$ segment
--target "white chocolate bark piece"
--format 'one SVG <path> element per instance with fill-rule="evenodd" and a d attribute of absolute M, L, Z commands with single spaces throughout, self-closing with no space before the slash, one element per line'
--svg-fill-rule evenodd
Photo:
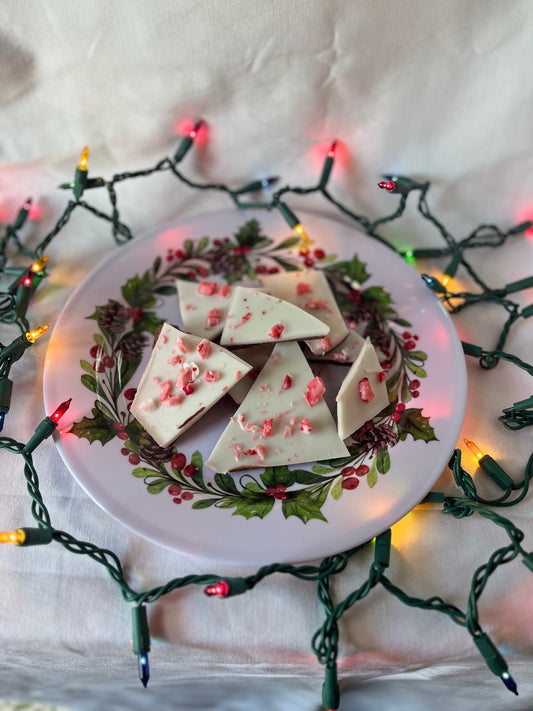
<path fill-rule="evenodd" d="M 327 338 L 307 340 L 307 344 L 314 354 L 320 356 L 330 350 L 344 340 L 348 334 L 348 330 L 325 275 L 321 270 L 310 269 L 301 271 L 284 272 L 272 275 L 261 275 L 259 279 L 272 295 L 290 302 L 318 318 L 331 328 Z"/>
<path fill-rule="evenodd" d="M 232 387 L 251 369 L 250 365 L 217 344 L 190 334 L 185 334 L 168 323 L 164 323 L 138 387 L 131 409 L 132 414 L 161 447 L 166 447 L 193 425 Z"/>
<path fill-rule="evenodd" d="M 260 371 L 267 361 L 273 347 L 269 344 L 258 344 L 232 350 L 233 354 L 239 357 L 252 366 L 252 370 L 247 374 L 243 376 L 239 382 L 231 388 L 228 394 L 233 399 L 235 403 L 239 404 L 243 401 Z"/>
<path fill-rule="evenodd" d="M 236 286 L 234 291 L 229 311 L 220 340 L 221 344 L 231 346 L 299 340 L 314 337 L 325 337 L 329 332 L 329 327 L 317 318 L 292 304 L 258 290 Z"/>
<path fill-rule="evenodd" d="M 215 471 L 224 473 L 232 470 L 294 464 L 347 456 L 348 450 L 338 435 L 334 420 L 322 395 L 324 390 L 322 381 L 314 376 L 298 344 L 294 343 L 280 343 L 275 346 L 267 362 L 244 400 L 224 431 L 206 463 Z"/>
<path fill-rule="evenodd" d="M 219 284 L 213 281 L 202 281 L 198 283 L 176 278 L 177 289 L 180 311 L 184 327 L 190 333 L 203 338 L 214 339 L 222 332 L 231 301 L 233 289 L 225 284 Z"/>
<path fill-rule="evenodd" d="M 308 357 L 312 360 L 318 361 L 330 361 L 343 364 L 349 364 L 354 362 L 357 358 L 362 349 L 364 342 L 364 338 L 353 329 L 349 329 L 348 336 L 336 346 L 322 355 L 316 356 L 312 354 Z"/>
<path fill-rule="evenodd" d="M 336 396 L 338 427 L 339 436 L 344 439 L 354 432 L 389 405 L 388 393 L 385 381 L 386 374 L 381 367 L 375 349 L 367 337 L 359 355 L 350 368 Z"/>

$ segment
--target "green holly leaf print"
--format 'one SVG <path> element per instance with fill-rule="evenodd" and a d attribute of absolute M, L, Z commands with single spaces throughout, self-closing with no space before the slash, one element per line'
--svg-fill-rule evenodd
<path fill-rule="evenodd" d="M 421 408 L 408 408 L 403 413 L 401 419 L 397 422 L 399 436 L 402 441 L 406 439 L 407 435 L 412 436 L 413 440 L 422 440 L 426 442 L 435 441 L 439 441 L 435 434 L 434 429 L 430 424 L 430 418 L 423 416 Z"/>
<path fill-rule="evenodd" d="M 115 437 L 116 433 L 111 424 L 97 408 L 93 408 L 91 411 L 93 415 L 92 419 L 84 416 L 80 421 L 73 424 L 69 432 L 80 438 L 85 438 L 91 443 L 98 441 L 104 446 Z"/>

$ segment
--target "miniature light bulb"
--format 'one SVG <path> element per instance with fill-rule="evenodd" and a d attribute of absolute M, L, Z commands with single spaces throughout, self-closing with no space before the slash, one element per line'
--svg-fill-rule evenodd
<path fill-rule="evenodd" d="M 43 271 L 49 259 L 49 255 L 46 255 L 41 257 L 32 264 L 31 269 L 34 273 L 38 273 Z"/>
<path fill-rule="evenodd" d="M 46 332 L 50 325 L 51 324 L 47 324 L 37 327 L 37 328 L 25 333 L 25 337 L 27 341 L 28 341 L 32 344 L 41 336 Z"/>
<path fill-rule="evenodd" d="M 88 167 L 88 163 L 89 153 L 88 146 L 85 146 L 81 154 L 80 159 L 78 165 L 78 170 L 85 171 L 87 171 Z"/>

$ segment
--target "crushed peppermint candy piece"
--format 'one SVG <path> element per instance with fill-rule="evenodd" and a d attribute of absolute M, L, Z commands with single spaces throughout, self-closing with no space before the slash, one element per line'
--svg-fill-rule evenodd
<path fill-rule="evenodd" d="M 220 298 L 227 298 L 227 297 L 231 292 L 231 288 L 227 284 L 223 284 L 220 288 L 217 294 Z"/>
<path fill-rule="evenodd" d="M 360 399 L 364 402 L 370 402 L 374 398 L 374 394 L 370 383 L 368 378 L 366 376 L 360 380 L 358 385 L 359 395 Z"/>
<path fill-rule="evenodd" d="M 280 338 L 282 334 L 285 329 L 284 325 L 280 323 L 273 325 L 272 327 L 268 333 L 268 334 L 271 338 L 278 339 Z"/>
<path fill-rule="evenodd" d="M 176 337 L 176 344 L 178 348 L 179 351 L 183 354 L 187 353 L 187 348 L 184 342 L 180 337 Z"/>
<path fill-rule="evenodd" d="M 315 406 L 326 391 L 326 388 L 322 379 L 318 375 L 307 384 L 307 389 L 303 396 L 308 406 L 311 407 Z"/>
<path fill-rule="evenodd" d="M 377 375 L 378 381 L 381 383 L 385 381 L 387 376 L 387 373 L 384 371 L 380 371 Z"/>
<path fill-rule="evenodd" d="M 203 361 L 210 356 L 211 350 L 212 345 L 210 341 L 206 339 L 202 339 L 198 344 L 196 349 Z"/>
<path fill-rule="evenodd" d="M 328 336 L 324 336 L 320 341 L 320 348 L 324 353 L 332 349 L 334 347 L 333 346 Z"/>
<path fill-rule="evenodd" d="M 267 446 L 261 445 L 257 445 L 255 449 L 256 449 L 256 453 L 260 460 L 263 461 L 268 450 Z"/>
<path fill-rule="evenodd" d="M 300 426 L 300 431 L 305 434 L 311 434 L 312 430 L 312 428 L 308 418 L 305 418 L 301 421 Z"/>
<path fill-rule="evenodd" d="M 251 318 L 252 314 L 251 312 L 247 312 L 232 328 L 235 329 L 242 325 Z"/>
<path fill-rule="evenodd" d="M 286 425 L 283 432 L 283 438 L 287 438 L 293 436 L 293 428 L 291 427 L 292 426 Z"/>
<path fill-rule="evenodd" d="M 304 309 L 309 310 L 320 310 L 331 311 L 328 302 L 323 299 L 308 299 L 304 305 Z"/>
<path fill-rule="evenodd" d="M 299 282 L 296 286 L 296 294 L 299 296 L 303 295 L 307 293 L 311 293 L 313 289 L 312 288 L 310 284 L 305 282 Z"/>
<path fill-rule="evenodd" d="M 260 428 L 261 434 L 264 437 L 268 437 L 272 436 L 273 430 L 273 418 L 269 418 L 271 419 L 265 419 L 263 423 Z"/>
<path fill-rule="evenodd" d="M 214 294 L 217 289 L 218 285 L 214 282 L 206 281 L 200 281 L 197 288 L 197 292 L 203 295 L 210 296 Z"/>
<path fill-rule="evenodd" d="M 220 376 L 220 375 L 219 371 L 209 369 L 205 371 L 204 378 L 204 379 L 206 383 L 212 383 L 218 380 Z"/>
<path fill-rule="evenodd" d="M 181 364 L 183 362 L 183 358 L 179 355 L 177 354 L 166 360 L 167 364 L 173 366 Z"/>
<path fill-rule="evenodd" d="M 286 374 L 282 386 L 282 390 L 286 390 L 290 388 L 292 385 L 292 380 L 291 376 L 288 374 Z"/>
<path fill-rule="evenodd" d="M 205 325 L 208 328 L 213 328 L 217 326 L 220 322 L 221 318 L 221 314 L 220 309 L 215 307 L 208 312 L 208 314 Z"/>
<path fill-rule="evenodd" d="M 172 388 L 172 385 L 169 379 L 164 381 L 159 383 L 159 400 L 162 402 L 168 397 Z"/>
<path fill-rule="evenodd" d="M 194 393 L 194 384 L 191 382 L 187 382 L 183 387 L 183 391 L 186 395 L 190 395 Z"/>
<path fill-rule="evenodd" d="M 176 406 L 180 404 L 181 404 L 183 398 L 182 398 L 181 394 L 178 393 L 173 395 L 166 398 L 163 403 L 166 406 Z"/>

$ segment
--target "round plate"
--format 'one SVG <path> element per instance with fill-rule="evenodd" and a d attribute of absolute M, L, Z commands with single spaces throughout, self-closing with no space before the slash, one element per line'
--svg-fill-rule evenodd
<path fill-rule="evenodd" d="M 342 223 L 310 213 L 300 215 L 314 248 L 322 249 L 315 267 L 331 269 L 337 275 L 342 305 L 362 329 L 369 318 L 379 316 L 381 326 L 370 335 L 381 348 L 390 387 L 399 391 L 390 408 L 374 420 L 354 444 L 354 463 L 340 461 L 300 464 L 295 469 L 279 468 L 219 475 L 202 466 L 235 408 L 227 396 L 177 441 L 175 449 L 164 452 L 146 441 L 127 408 L 148 359 L 152 335 L 159 319 L 179 324 L 179 307 L 172 288 L 176 274 L 240 283 L 254 276 L 253 268 L 268 269 L 303 263 L 297 249 L 288 247 L 295 237 L 278 213 L 226 210 L 164 225 L 116 250 L 77 287 L 57 320 L 48 348 L 44 377 L 44 398 L 47 413 L 70 396 L 72 403 L 56 443 L 67 466 L 81 486 L 102 508 L 145 539 L 184 553 L 245 565 L 318 559 L 368 541 L 403 517 L 424 497 L 443 471 L 455 446 L 463 422 L 466 400 L 466 369 L 461 345 L 448 313 L 412 267 L 383 244 Z M 328 388 L 330 408 L 347 366 L 319 364 Z M 394 410 L 397 401 L 406 403 L 403 411 Z"/>

